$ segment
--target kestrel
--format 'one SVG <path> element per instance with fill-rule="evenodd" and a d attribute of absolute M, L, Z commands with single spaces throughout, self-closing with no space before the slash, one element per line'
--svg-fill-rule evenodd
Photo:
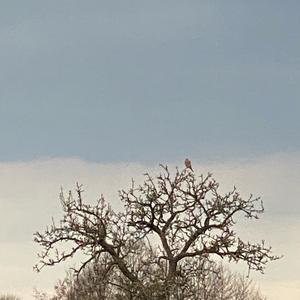
<path fill-rule="evenodd" d="M 185 166 L 188 170 L 189 169 L 194 172 L 193 168 L 192 167 L 191 161 L 187 158 L 185 160 Z"/>

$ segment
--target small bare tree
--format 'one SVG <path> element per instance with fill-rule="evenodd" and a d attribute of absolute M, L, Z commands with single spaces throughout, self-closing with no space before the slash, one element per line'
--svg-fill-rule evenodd
<path fill-rule="evenodd" d="M 20 300 L 20 299 L 19 297 L 12 294 L 7 294 L 5 295 L 0 295 L 0 300 Z"/>
<path fill-rule="evenodd" d="M 239 239 L 233 227 L 240 213 L 250 219 L 256 219 L 263 211 L 262 203 L 259 198 L 250 197 L 244 200 L 235 189 L 225 194 L 219 193 L 219 183 L 210 175 L 196 177 L 192 171 L 187 169 L 181 171 L 177 169 L 173 178 L 167 166 L 162 166 L 162 171 L 155 179 L 147 173 L 143 185 L 135 186 L 134 180 L 130 189 L 120 191 L 120 199 L 124 202 L 125 212 L 115 213 L 105 201 L 103 195 L 95 205 L 85 204 L 82 195 L 82 186 L 77 184 L 77 197 L 73 197 L 70 191 L 67 198 L 62 191 L 60 197 L 65 214 L 59 224 L 54 223 L 43 233 L 35 232 L 35 241 L 45 249 L 40 254 L 40 261 L 36 266 L 36 270 L 40 270 L 45 266 L 52 266 L 72 257 L 80 251 L 87 255 L 87 259 L 75 271 L 79 274 L 89 262 L 98 260 L 103 255 L 109 255 L 113 264 L 122 274 L 137 289 L 137 299 L 147 299 L 147 286 L 151 283 L 143 277 L 143 273 L 136 270 L 132 262 L 137 250 L 137 243 L 150 241 L 159 247 L 151 261 L 145 260 L 144 266 L 151 264 L 165 271 L 161 279 L 166 290 L 156 299 L 171 299 L 176 293 L 176 287 L 188 271 L 192 273 L 191 266 L 198 265 L 185 262 L 197 262 L 204 258 L 209 258 L 215 255 L 237 262 L 242 261 L 247 263 L 249 270 L 256 270 L 262 272 L 267 262 L 279 258 L 271 254 L 271 247 L 266 247 L 264 242 L 255 244 Z M 66 243 L 71 244 L 70 248 L 65 247 Z"/>

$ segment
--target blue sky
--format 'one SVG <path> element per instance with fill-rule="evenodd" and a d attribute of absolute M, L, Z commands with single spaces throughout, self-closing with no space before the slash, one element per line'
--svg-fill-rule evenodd
<path fill-rule="evenodd" d="M 122 161 L 169 162 L 187 155 L 208 159 L 249 156 L 299 150 L 300 146 L 298 116 L 300 112 L 300 89 L 299 85 L 300 69 L 300 20 L 299 16 L 300 4 L 295 1 L 152 1 L 28 1 L 2 1 L 0 13 L 0 132 L 2 141 L 0 160 L 32 160 L 40 157 L 73 156 L 88 160 L 102 162 Z"/>
<path fill-rule="evenodd" d="M 112 0 L 44 0 L 2 0 L 0 4 L 0 179 L 2 185 L 0 192 L 0 292 L 14 292 L 26 300 L 32 299 L 32 287 L 52 292 L 55 281 L 63 277 L 66 266 L 36 274 L 32 272 L 32 265 L 36 263 L 37 248 L 32 241 L 32 233 L 45 227 L 53 214 L 56 218 L 60 213 L 58 195 L 61 186 L 71 189 L 76 181 L 82 182 L 93 200 L 103 193 L 111 204 L 118 208 L 117 190 L 130 184 L 131 177 L 142 179 L 141 175 L 149 169 L 155 172 L 159 163 L 182 166 L 185 157 L 190 157 L 197 173 L 212 171 L 228 190 L 235 184 L 246 195 L 252 192 L 265 200 L 266 214 L 258 225 L 245 225 L 242 232 L 251 239 L 268 239 L 276 254 L 284 254 L 285 258 L 267 268 L 267 275 L 254 277 L 270 300 L 295 300 L 300 298 L 299 263 L 300 165 L 300 1 L 261 0 L 243 1 Z"/>

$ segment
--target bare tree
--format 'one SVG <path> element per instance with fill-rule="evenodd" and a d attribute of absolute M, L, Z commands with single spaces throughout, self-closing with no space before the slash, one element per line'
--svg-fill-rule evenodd
<path fill-rule="evenodd" d="M 185 276 L 181 278 L 181 282 L 177 282 L 175 299 L 182 300 L 263 300 L 258 288 L 255 287 L 251 280 L 244 276 L 231 272 L 220 263 L 212 262 L 204 258 L 197 266 L 193 266 L 194 272 L 185 274 Z M 63 281 L 61 279 L 55 287 L 55 296 L 47 298 L 51 300 L 118 300 L 116 299 L 129 300 L 136 299 L 136 292 L 132 287 L 131 282 L 119 272 L 117 268 L 112 268 L 109 273 L 107 271 L 110 264 L 103 256 L 103 261 L 93 262 L 86 267 L 78 277 L 74 277 L 69 271 Z M 142 276 L 148 278 L 147 293 L 149 299 L 159 299 L 159 295 L 163 294 L 164 288 L 163 281 L 159 280 L 162 274 L 156 274 L 157 281 L 150 280 L 154 270 L 150 265 L 149 271 Z M 134 263 L 137 269 L 143 265 L 144 256 L 151 256 L 146 247 L 142 246 L 144 250 L 137 254 Z M 42 300 L 46 298 L 36 298 Z M 193 263 L 193 261 L 187 263 Z"/>
<path fill-rule="evenodd" d="M 99 261 L 91 263 L 85 267 L 82 271 L 79 276 L 74 277 L 72 271 L 68 271 L 65 278 L 61 280 L 56 284 L 55 289 L 56 296 L 50 299 L 53 300 L 65 299 L 70 300 L 87 300 L 108 299 L 112 299 L 111 286 L 111 282 L 113 267 L 114 266 L 111 261 L 108 255 L 103 255 Z"/>
<path fill-rule="evenodd" d="M 162 171 L 155 179 L 147 173 L 143 185 L 135 186 L 134 180 L 130 189 L 120 191 L 120 198 L 124 205 L 124 212 L 115 213 L 105 201 L 103 195 L 95 205 L 85 204 L 82 195 L 82 186 L 77 184 L 77 196 L 73 197 L 70 191 L 67 198 L 62 191 L 60 197 L 65 214 L 59 224 L 54 223 L 43 233 L 35 232 L 35 241 L 45 249 L 40 254 L 40 261 L 36 266 L 36 270 L 40 270 L 45 266 L 52 266 L 72 257 L 78 252 L 86 254 L 87 259 L 75 271 L 79 274 L 88 263 L 96 261 L 103 255 L 109 255 L 112 263 L 136 289 L 138 299 L 147 299 L 146 287 L 150 284 L 143 276 L 143 272 L 138 272 L 131 263 L 135 255 L 138 243 L 146 240 L 158 245 L 158 250 L 152 260 L 143 262 L 145 266 L 150 264 L 165 271 L 161 279 L 166 291 L 158 297 L 162 299 L 171 299 L 174 295 L 177 284 L 188 272 L 192 272 L 191 266 L 198 265 L 185 262 L 197 262 L 204 258 L 210 258 L 214 255 L 237 262 L 242 261 L 248 265 L 249 270 L 263 271 L 267 262 L 279 258 L 271 254 L 271 247 L 266 247 L 264 242 L 254 244 L 240 239 L 233 228 L 238 216 L 242 214 L 248 219 L 256 219 L 263 211 L 263 205 L 259 198 L 250 197 L 246 199 L 242 198 L 235 188 L 226 194 L 219 193 L 219 183 L 210 175 L 196 177 L 194 173 L 187 169 L 181 171 L 177 169 L 173 178 L 167 166 L 162 166 Z M 65 247 L 66 243 L 71 244 L 70 248 Z"/>

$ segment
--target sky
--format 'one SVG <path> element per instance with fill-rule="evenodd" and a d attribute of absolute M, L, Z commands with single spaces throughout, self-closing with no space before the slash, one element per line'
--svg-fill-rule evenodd
<path fill-rule="evenodd" d="M 147 170 L 156 170 L 159 163 L 181 166 L 185 157 L 189 157 L 198 172 L 211 171 L 228 187 L 235 185 L 247 193 L 255 192 L 265 200 L 266 214 L 256 226 L 245 225 L 244 235 L 269 239 L 275 251 L 285 255 L 281 261 L 272 263 L 263 276 L 253 275 L 270 300 L 286 299 L 286 294 L 292 300 L 300 298 L 299 259 L 295 249 L 299 249 L 300 209 L 299 203 L 300 131 L 299 115 L 300 111 L 300 2 L 289 0 L 218 1 L 136 0 L 95 1 L 63 0 L 2 0 L 0 4 L 0 181 L 2 185 L 0 192 L 0 291 L 17 293 L 25 300 L 32 299 L 32 287 L 51 291 L 55 281 L 63 276 L 64 266 L 35 275 L 32 270 L 38 248 L 32 243 L 32 233 L 47 226 L 52 215 L 59 216 L 58 194 L 61 186 L 72 188 L 76 181 L 83 181 L 92 199 L 104 192 L 115 207 L 119 206 L 115 192 L 122 186 L 129 185 L 131 177 L 142 179 L 141 175 Z"/>

